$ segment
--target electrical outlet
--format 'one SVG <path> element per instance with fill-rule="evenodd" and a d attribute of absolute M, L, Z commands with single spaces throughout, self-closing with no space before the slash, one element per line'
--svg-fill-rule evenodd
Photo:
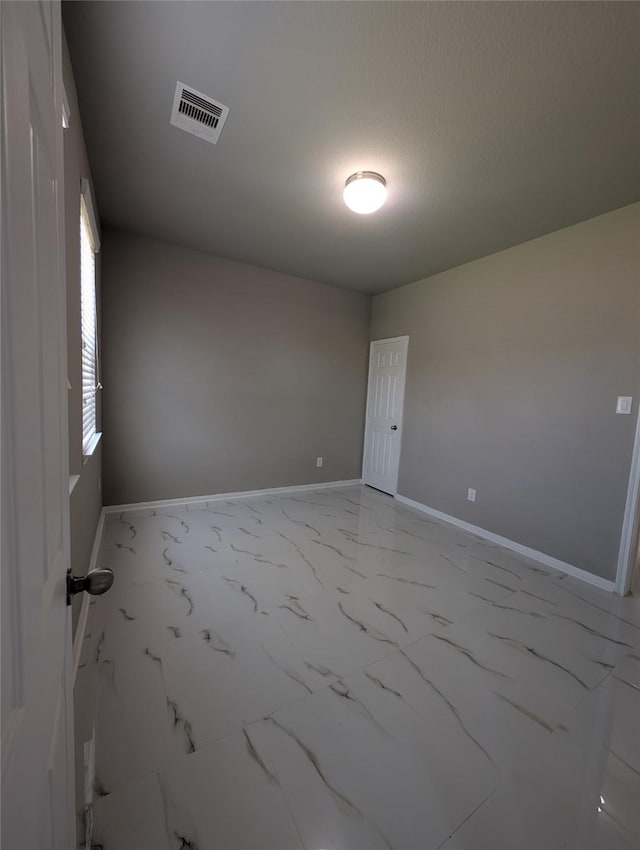
<path fill-rule="evenodd" d="M 317 468 L 321 468 L 323 465 L 323 457 L 318 456 L 316 459 L 316 466 Z"/>
<path fill-rule="evenodd" d="M 476 498 L 476 490 L 472 488 L 468 488 L 468 493 L 467 500 L 471 502 L 475 502 Z"/>

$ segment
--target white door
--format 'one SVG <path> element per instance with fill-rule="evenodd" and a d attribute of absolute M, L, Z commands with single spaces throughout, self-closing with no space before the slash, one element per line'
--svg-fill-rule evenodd
<path fill-rule="evenodd" d="M 2 165 L 1 458 L 2 722 L 2 850 L 69 850 L 76 845 L 74 811 L 70 608 L 66 606 L 65 581 L 68 562 L 68 471 L 64 265 L 63 164 L 61 112 L 61 23 L 59 2 L 0 2 L 2 66 Z"/>
<path fill-rule="evenodd" d="M 366 417 L 363 474 L 364 483 L 390 494 L 396 495 L 400 455 L 405 381 L 408 345 L 408 336 L 371 342 Z"/>

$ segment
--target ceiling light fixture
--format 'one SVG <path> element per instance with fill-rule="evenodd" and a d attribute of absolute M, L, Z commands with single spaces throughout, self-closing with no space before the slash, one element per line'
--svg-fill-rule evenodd
<path fill-rule="evenodd" d="M 343 196 L 346 205 L 353 211 L 360 214 L 370 214 L 381 208 L 387 197 L 386 182 L 383 176 L 375 172 L 369 171 L 360 171 L 351 175 L 346 181 Z"/>

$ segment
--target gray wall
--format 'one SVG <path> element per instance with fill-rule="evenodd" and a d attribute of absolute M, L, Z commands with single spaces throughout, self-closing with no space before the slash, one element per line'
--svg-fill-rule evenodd
<path fill-rule="evenodd" d="M 79 110 L 73 73 L 65 40 L 63 47 L 63 78 L 71 113 L 70 127 L 64 131 L 65 204 L 65 239 L 67 286 L 67 331 L 69 394 L 69 474 L 80 476 L 70 498 L 71 567 L 74 574 L 84 574 L 87 570 L 102 505 L 101 486 L 101 446 L 83 463 L 82 446 L 81 334 L 80 301 L 80 255 L 79 232 L 81 178 L 91 179 Z M 82 599 L 77 595 L 73 605 L 73 621 L 74 631 Z M 100 281 L 100 253 L 96 259 L 98 290 Z M 98 398 L 98 430 L 100 430 L 100 398 Z"/>
<path fill-rule="evenodd" d="M 319 482 L 360 477 L 370 309 L 370 297 L 197 252 L 150 239 L 105 229 L 102 238 L 104 469 L 105 503 L 115 504 Z M 324 468 L 316 469 L 316 456 L 324 457 Z"/>
<path fill-rule="evenodd" d="M 371 339 L 410 335 L 399 493 L 422 503 L 607 578 L 614 579 L 640 389 L 640 203 L 613 212 L 373 298 Z M 616 396 L 633 395 L 633 415 L 615 415 Z M 477 488 L 477 502 L 466 501 L 468 487 Z"/>

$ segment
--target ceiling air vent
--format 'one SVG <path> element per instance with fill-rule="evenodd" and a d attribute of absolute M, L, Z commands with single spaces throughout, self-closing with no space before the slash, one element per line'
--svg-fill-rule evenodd
<path fill-rule="evenodd" d="M 178 81 L 176 87 L 170 123 L 175 126 L 214 144 L 217 142 L 229 112 L 229 108 L 215 101 L 206 95 Z"/>

